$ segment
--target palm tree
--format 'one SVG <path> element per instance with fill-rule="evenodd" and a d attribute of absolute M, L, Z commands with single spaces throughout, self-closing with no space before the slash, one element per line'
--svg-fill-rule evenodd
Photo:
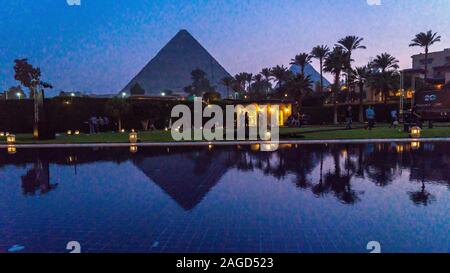
<path fill-rule="evenodd" d="M 247 79 L 247 73 L 243 72 L 240 73 L 235 75 L 235 88 L 237 91 L 237 92 L 241 94 L 245 92 L 245 83 Z"/>
<path fill-rule="evenodd" d="M 387 101 L 387 97 L 389 96 L 389 90 L 397 89 L 398 81 L 399 79 L 397 71 L 399 67 L 398 63 L 399 61 L 393 56 L 388 53 L 382 53 L 381 55 L 377 55 L 370 65 L 374 69 L 369 82 L 370 86 L 374 89 L 381 93 L 383 97 L 383 101 L 386 105 Z"/>
<path fill-rule="evenodd" d="M 328 46 L 324 45 L 318 45 L 312 49 L 311 56 L 314 58 L 318 59 L 320 64 L 320 74 L 321 78 L 320 83 L 321 92 L 323 92 L 323 62 L 325 57 L 326 57 L 330 50 Z"/>
<path fill-rule="evenodd" d="M 363 108 L 364 90 L 364 86 L 367 81 L 369 74 L 369 70 L 367 66 L 362 66 L 364 67 L 355 67 L 355 69 L 353 73 L 355 77 L 355 83 L 358 85 L 359 89 L 359 122 L 363 122 L 364 121 Z"/>
<path fill-rule="evenodd" d="M 338 41 L 338 44 L 335 46 L 342 47 L 347 53 L 347 76 L 349 80 L 350 76 L 351 71 L 352 73 L 351 64 L 352 60 L 351 57 L 353 51 L 357 49 L 366 49 L 366 46 L 365 46 L 361 44 L 364 39 L 357 36 L 346 36 Z M 349 81 L 348 79 L 347 82 L 347 86 L 349 89 Z"/>
<path fill-rule="evenodd" d="M 398 66 L 399 61 L 393 56 L 388 53 L 382 53 L 381 55 L 377 55 L 375 59 L 372 61 L 371 66 L 376 69 L 380 70 L 383 73 L 387 71 L 389 69 L 399 69 L 399 64 Z"/>
<path fill-rule="evenodd" d="M 263 68 L 261 72 L 260 73 L 264 78 L 266 94 L 266 96 L 272 87 L 271 82 L 272 73 L 270 68 Z"/>
<path fill-rule="evenodd" d="M 247 85 L 247 91 L 249 94 L 251 86 L 253 79 L 253 74 L 251 73 L 245 73 Z"/>
<path fill-rule="evenodd" d="M 291 59 L 291 65 L 298 65 L 301 69 L 301 74 L 304 75 L 305 66 L 310 63 L 311 63 L 312 55 L 310 55 L 307 53 L 300 53 L 293 58 L 295 59 Z"/>
<path fill-rule="evenodd" d="M 296 74 L 298 75 L 292 77 L 285 85 L 285 92 L 295 99 L 297 101 L 297 105 L 300 105 L 301 101 L 301 100 L 305 95 L 310 93 L 313 91 L 311 87 L 313 83 L 309 75 L 305 76 L 304 74 Z"/>
<path fill-rule="evenodd" d="M 277 65 L 271 69 L 271 74 L 275 79 L 277 82 L 277 87 L 280 88 L 283 84 L 289 77 L 290 76 L 290 72 L 287 68 L 282 65 L 281 66 Z"/>
<path fill-rule="evenodd" d="M 230 87 L 231 89 L 235 81 L 235 79 L 231 76 L 227 76 L 223 78 L 220 83 L 221 84 L 226 87 L 227 91 L 227 98 L 229 98 L 229 93 Z"/>
<path fill-rule="evenodd" d="M 326 56 L 324 64 L 324 71 L 333 74 L 335 79 L 334 78 L 333 91 L 332 98 L 334 106 L 334 124 L 338 124 L 337 111 L 337 95 L 340 89 L 340 80 L 341 72 L 347 67 L 347 63 L 348 59 L 347 52 L 344 51 L 342 47 L 337 47 L 336 45 L 330 53 Z"/>
<path fill-rule="evenodd" d="M 425 82 L 427 81 L 428 77 L 428 57 L 429 47 L 435 43 L 436 42 L 440 42 L 441 36 L 439 36 L 437 32 L 433 34 L 432 30 L 427 31 L 426 33 L 422 32 L 416 35 L 414 39 L 413 39 L 411 44 L 408 46 L 412 47 L 417 46 L 424 47 L 425 49 Z"/>
<path fill-rule="evenodd" d="M 266 85 L 265 80 L 264 80 L 262 75 L 260 74 L 255 74 L 257 75 L 253 76 L 253 82 L 250 87 L 250 91 L 254 94 L 256 98 L 263 98 L 265 94 Z"/>

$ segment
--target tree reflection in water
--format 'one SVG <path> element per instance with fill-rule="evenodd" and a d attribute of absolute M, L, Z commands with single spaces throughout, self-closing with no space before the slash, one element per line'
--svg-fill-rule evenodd
<path fill-rule="evenodd" d="M 310 191 L 318 198 L 330 195 L 345 204 L 353 204 L 361 200 L 364 192 L 354 190 L 354 183 L 362 179 L 371 182 L 380 187 L 387 187 L 404 174 L 409 175 L 409 182 L 422 184 L 419 191 L 407 193 L 414 204 L 429 205 L 436 197 L 426 190 L 426 183 L 436 183 L 450 186 L 450 173 L 448 169 L 450 162 L 450 146 L 445 142 L 440 143 L 423 143 L 420 147 L 406 143 L 397 143 L 310 145 L 281 145 L 276 152 L 259 152 L 259 145 L 247 146 L 243 145 L 235 146 L 191 147 L 156 148 L 140 148 L 135 155 L 118 148 L 78 149 L 50 149 L 41 151 L 21 149 L 14 155 L 6 155 L 6 151 L 0 151 L 0 168 L 9 164 L 20 165 L 32 163 L 33 167 L 23 175 L 21 181 L 23 193 L 27 195 L 39 192 L 44 194 L 56 188 L 58 184 L 51 184 L 49 164 L 77 166 L 103 161 L 120 163 L 130 161 L 187 210 L 194 208 L 231 168 L 244 172 L 258 171 L 276 181 L 290 181 L 300 190 Z"/>

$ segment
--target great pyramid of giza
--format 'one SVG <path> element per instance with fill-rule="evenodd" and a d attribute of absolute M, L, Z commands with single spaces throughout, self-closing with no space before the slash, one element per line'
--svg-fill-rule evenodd
<path fill-rule="evenodd" d="M 180 30 L 157 54 L 126 86 L 122 91 L 129 93 L 131 88 L 137 83 L 145 90 L 145 94 L 159 96 L 163 90 L 168 89 L 176 93 L 184 94 L 183 88 L 191 84 L 191 72 L 196 69 L 201 69 L 206 73 L 211 85 L 216 86 L 218 91 L 223 95 L 227 94 L 225 87 L 219 84 L 222 78 L 230 75 L 203 46 L 186 30 Z"/>

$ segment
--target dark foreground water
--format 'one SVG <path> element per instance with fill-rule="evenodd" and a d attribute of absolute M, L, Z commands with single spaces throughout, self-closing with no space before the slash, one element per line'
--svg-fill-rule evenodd
<path fill-rule="evenodd" d="M 20 149 L 14 155 L 0 150 L 0 252 L 16 251 L 25 252 L 67 252 L 66 246 L 69 241 L 79 241 L 83 252 L 368 252 L 365 247 L 369 241 L 379 241 L 382 252 L 450 252 L 450 228 L 450 143 L 423 143 L 419 145 L 387 143 L 383 144 L 343 145 L 286 145 L 273 153 L 257 152 L 257 146 L 204 147 L 196 148 L 140 148 L 136 154 L 122 148 L 84 149 Z"/>

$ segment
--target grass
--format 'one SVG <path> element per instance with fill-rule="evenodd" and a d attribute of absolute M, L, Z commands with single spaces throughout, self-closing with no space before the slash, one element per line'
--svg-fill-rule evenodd
<path fill-rule="evenodd" d="M 389 128 L 387 124 L 380 124 L 372 130 L 361 129 L 341 130 L 343 127 L 329 125 L 319 126 L 308 126 L 300 128 L 280 128 L 280 139 L 326 140 L 337 139 L 366 139 L 377 138 L 381 139 L 398 138 L 409 138 L 408 133 L 403 132 L 402 128 Z M 128 133 L 119 133 L 109 132 L 90 135 L 86 134 L 74 135 L 61 134 L 54 140 L 42 141 L 37 141 L 33 139 L 31 134 L 20 134 L 16 135 L 16 144 L 43 144 L 54 143 L 58 144 L 71 143 L 124 143 L 128 142 Z M 152 132 L 139 132 L 139 138 L 141 142 L 164 142 L 173 141 L 171 136 L 170 131 L 157 130 Z M 424 138 L 429 138 L 450 137 L 450 127 L 446 124 L 440 124 L 433 129 L 423 128 L 421 136 Z M 303 135 L 303 137 L 297 137 L 287 138 L 287 134 L 298 133 Z M 0 137 L 0 144 L 6 144 L 6 137 Z M 325 131 L 316 132 L 323 129 Z"/>

